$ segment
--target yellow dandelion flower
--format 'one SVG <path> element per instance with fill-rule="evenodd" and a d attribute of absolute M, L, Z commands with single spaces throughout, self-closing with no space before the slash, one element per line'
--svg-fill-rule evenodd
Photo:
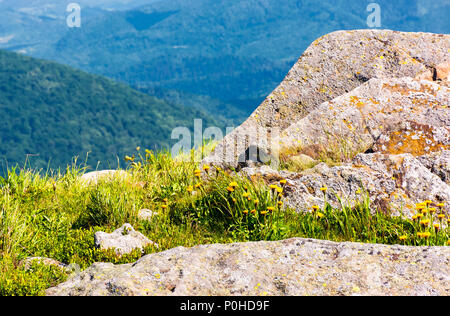
<path fill-rule="evenodd" d="M 318 211 L 317 215 L 319 218 L 323 218 L 325 215 L 323 213 L 319 212 Z"/>
<path fill-rule="evenodd" d="M 165 209 L 169 206 L 165 205 L 162 205 L 161 208 L 163 209 Z"/>
<path fill-rule="evenodd" d="M 246 192 L 244 194 L 243 192 L 243 197 L 248 198 L 250 195 L 250 193 Z"/>
<path fill-rule="evenodd" d="M 275 190 L 279 187 L 276 185 L 270 185 L 269 188 L 273 190 Z"/>
<path fill-rule="evenodd" d="M 421 221 L 420 222 L 421 225 L 426 227 L 427 226 L 429 225 L 430 221 L 431 220 L 426 219 Z"/>
<path fill-rule="evenodd" d="M 435 205 L 438 207 L 442 208 L 446 205 L 444 203 L 439 203 Z"/>
<path fill-rule="evenodd" d="M 437 230 L 441 229 L 440 228 L 440 224 L 438 223 L 434 224 L 433 227 Z"/>
<path fill-rule="evenodd" d="M 204 165 L 203 168 L 203 170 L 208 171 L 210 170 L 210 166 L 208 165 Z"/>
<path fill-rule="evenodd" d="M 227 186 L 227 191 L 230 192 L 234 192 L 235 190 L 233 187 L 229 186 L 228 188 Z"/>
<path fill-rule="evenodd" d="M 315 205 L 311 207 L 313 208 L 311 209 L 315 210 L 319 210 L 321 208 L 317 205 Z"/>
<path fill-rule="evenodd" d="M 186 190 L 190 193 L 193 191 L 193 186 L 188 186 Z"/>
<path fill-rule="evenodd" d="M 243 214 L 247 214 L 246 215 L 250 212 L 248 210 L 244 210 L 243 213 Z"/>
<path fill-rule="evenodd" d="M 278 189 L 276 189 L 279 194 L 282 194 L 283 193 L 283 189 L 279 187 L 276 188 Z"/>
<path fill-rule="evenodd" d="M 439 214 L 438 217 L 440 220 L 444 219 L 445 218 L 445 214 Z"/>
<path fill-rule="evenodd" d="M 325 186 L 323 187 L 322 187 L 319 189 L 323 192 L 325 192 L 329 189 Z"/>
<path fill-rule="evenodd" d="M 278 206 L 282 206 L 283 204 L 283 202 L 282 201 L 278 201 L 277 204 Z"/>
<path fill-rule="evenodd" d="M 255 214 L 257 212 L 256 209 L 254 209 L 250 211 L 251 214 Z"/>
<path fill-rule="evenodd" d="M 261 211 L 260 214 L 263 215 L 269 214 L 268 213 L 268 211 Z"/>
<path fill-rule="evenodd" d="M 200 188 L 202 185 L 202 183 L 197 183 L 196 185 L 195 183 L 195 188 Z"/>
<path fill-rule="evenodd" d="M 450 246 L 450 240 L 448 240 L 447 243 L 448 246 Z"/>
<path fill-rule="evenodd" d="M 431 213 L 429 214 L 432 214 L 436 212 L 436 208 L 430 208 L 427 210 Z"/>
<path fill-rule="evenodd" d="M 194 175 L 195 174 L 201 173 L 201 170 L 197 169 L 194 171 Z"/>
<path fill-rule="evenodd" d="M 355 193 L 359 195 L 360 193 L 361 195 L 361 190 L 359 188 Z"/>
<path fill-rule="evenodd" d="M 399 236 L 399 238 L 402 242 L 403 241 L 407 239 L 407 236 L 405 235 L 401 235 L 403 236 Z"/>
<path fill-rule="evenodd" d="M 271 212 L 275 210 L 275 207 L 267 207 L 267 210 Z"/>
<path fill-rule="evenodd" d="M 286 179 L 282 179 L 281 181 L 280 179 L 280 184 L 284 185 L 288 182 L 287 181 Z"/>
<path fill-rule="evenodd" d="M 229 185 L 229 186 L 234 188 L 238 186 L 238 183 L 236 182 L 231 182 Z"/>
<path fill-rule="evenodd" d="M 163 202 L 167 203 L 169 201 L 167 200 L 169 199 L 165 198 L 164 197 Z"/>
<path fill-rule="evenodd" d="M 427 203 L 425 204 L 428 205 L 429 205 L 433 203 L 431 200 L 427 200 L 423 202 Z"/>
<path fill-rule="evenodd" d="M 257 199 L 255 199 L 254 202 L 255 205 L 258 205 L 259 204 L 259 200 Z"/>

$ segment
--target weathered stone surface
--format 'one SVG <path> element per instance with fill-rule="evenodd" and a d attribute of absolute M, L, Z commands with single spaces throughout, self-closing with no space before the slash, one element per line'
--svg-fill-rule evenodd
<path fill-rule="evenodd" d="M 450 247 L 413 247 L 350 243 L 342 243 L 294 238 L 282 241 L 207 245 L 198 246 L 189 249 L 181 247 L 145 256 L 134 264 L 116 265 L 105 263 L 97 263 L 79 275 L 56 287 L 47 290 L 47 295 L 252 295 L 433 295 L 450 295 Z"/>
<path fill-rule="evenodd" d="M 442 151 L 450 148 L 450 111 L 447 107 L 450 103 L 450 89 L 429 81 L 416 81 L 410 78 L 398 79 L 373 79 L 350 92 L 331 101 L 323 103 L 308 115 L 284 130 L 279 140 L 280 154 L 304 153 L 317 158 L 331 158 L 336 161 L 344 161 L 350 159 L 356 154 L 370 150 L 390 154 L 397 154 L 410 153 L 416 156 Z"/>
<path fill-rule="evenodd" d="M 281 84 L 271 93 L 246 122 L 229 134 L 216 148 L 213 154 L 205 159 L 205 163 L 236 167 L 239 157 L 251 145 L 274 151 L 277 143 L 274 139 L 285 129 L 298 122 L 314 111 L 322 104 L 347 93 L 373 78 L 385 79 L 407 77 L 413 78 L 429 70 L 433 74 L 431 79 L 438 79 L 435 74 L 439 71 L 442 78 L 449 60 L 450 35 L 423 33 L 406 33 L 383 30 L 359 30 L 357 31 L 341 31 L 328 34 L 317 40 L 306 50 Z M 361 146 L 365 147 L 372 140 L 361 137 Z M 348 108 L 348 114 L 363 115 L 356 109 Z M 419 103 L 427 100 L 416 94 Z M 346 124 L 342 121 L 339 126 Z M 337 108 L 340 104 L 334 104 Z"/>
<path fill-rule="evenodd" d="M 117 179 L 123 180 L 130 176 L 129 175 L 126 171 L 122 170 L 104 170 L 100 171 L 96 171 L 87 173 L 81 176 L 80 179 L 83 182 L 89 185 L 94 183 L 94 185 L 98 183 L 98 181 L 105 181 L 103 180 L 111 181 Z"/>
<path fill-rule="evenodd" d="M 124 224 L 123 226 L 115 230 L 114 232 L 109 234 L 104 232 L 96 232 L 94 237 L 96 247 L 101 249 L 105 249 L 114 248 L 117 254 L 121 255 L 129 253 L 138 248 L 142 250 L 145 246 L 152 244 L 157 245 L 150 240 L 145 236 L 139 232 L 135 231 L 133 227 L 129 224 Z"/>
<path fill-rule="evenodd" d="M 437 169 L 438 174 L 433 173 L 433 169 L 425 166 L 416 158 L 410 154 L 392 155 L 377 153 L 373 154 L 359 154 L 350 163 L 346 163 L 339 166 L 330 167 L 322 163 L 309 170 L 299 173 L 283 171 L 277 171 L 266 167 L 262 168 L 242 168 L 242 173 L 252 177 L 261 177 L 269 183 L 284 179 L 288 181 L 285 190 L 285 204 L 299 211 L 309 211 L 313 205 L 324 206 L 324 193 L 319 189 L 325 186 L 329 189 L 326 194 L 326 199 L 332 206 L 337 208 L 341 207 L 338 197 L 346 204 L 353 206 L 362 201 L 367 192 L 373 207 L 385 212 L 389 212 L 393 215 L 400 215 L 400 213 L 407 217 L 411 217 L 415 211 L 415 204 L 430 199 L 436 202 L 450 201 L 450 186 L 438 176 L 441 169 Z M 446 212 L 450 213 L 450 208 L 447 203 Z"/>

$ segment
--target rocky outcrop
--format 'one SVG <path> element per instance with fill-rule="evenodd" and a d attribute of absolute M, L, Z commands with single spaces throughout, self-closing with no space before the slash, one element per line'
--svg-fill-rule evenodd
<path fill-rule="evenodd" d="M 259 152 L 274 151 L 279 143 L 277 136 L 293 125 L 302 122 L 314 126 L 314 122 L 303 119 L 322 106 L 322 111 L 327 110 L 324 103 L 350 92 L 373 78 L 381 79 L 381 81 L 373 81 L 366 88 L 380 84 L 388 86 L 383 89 L 391 94 L 402 93 L 401 89 L 395 92 L 397 85 L 403 86 L 407 82 L 389 82 L 389 79 L 406 77 L 413 78 L 429 72 L 431 77 L 423 76 L 444 86 L 443 79 L 448 77 L 448 71 L 450 39 L 449 35 L 422 33 L 406 33 L 383 30 L 359 30 L 357 31 L 341 31 L 328 34 L 317 40 L 309 47 L 294 66 L 281 84 L 271 93 L 246 122 L 232 132 L 217 146 L 215 151 L 203 162 L 225 166 L 237 167 L 238 162 L 244 162 L 253 156 L 244 152 L 252 147 L 260 148 Z M 361 149 L 367 147 L 372 140 L 362 137 L 356 140 L 354 146 L 361 145 Z M 417 92 L 418 102 L 427 102 L 428 100 L 419 97 Z M 448 93 L 446 99 L 439 101 L 448 105 Z M 355 108 L 354 113 L 359 116 L 363 115 Z M 385 128 L 380 128 L 376 134 L 384 132 Z M 331 102 L 335 107 L 339 108 L 339 104 Z M 310 143 L 314 143 L 317 139 L 309 139 Z M 429 83 L 434 88 L 438 88 L 436 84 Z M 321 112 L 330 115 L 333 111 Z M 360 102 L 355 99 L 355 106 Z M 368 110 L 368 104 L 363 105 Z M 341 122 L 339 126 L 347 123 Z M 390 125 L 385 129 L 389 131 Z M 424 88 L 427 83 L 422 83 Z M 310 151 L 315 151 L 313 146 Z"/>
<path fill-rule="evenodd" d="M 94 238 L 96 247 L 104 250 L 113 248 L 117 254 L 121 255 L 129 253 L 136 249 L 142 249 L 149 245 L 154 245 L 157 247 L 158 245 L 154 243 L 141 233 L 136 231 L 130 224 L 124 224 L 123 226 L 117 229 L 113 232 L 109 234 L 101 231 L 95 233 Z"/>
<path fill-rule="evenodd" d="M 189 249 L 181 247 L 158 253 L 145 256 L 134 264 L 116 265 L 108 263 L 97 263 L 77 276 L 58 286 L 47 290 L 47 295 L 235 295 L 421 295 L 450 295 L 450 247 L 413 247 L 350 243 L 340 243 L 295 238 L 283 241 L 271 242 L 260 242 L 197 246 Z"/>
<path fill-rule="evenodd" d="M 290 184 L 287 194 L 287 204 L 300 211 L 307 210 L 313 205 L 323 203 L 324 197 L 320 187 L 329 186 L 327 200 L 334 206 L 339 207 L 338 195 L 345 203 L 354 204 L 361 199 L 360 191 L 366 189 L 374 206 L 393 214 L 410 213 L 416 203 L 426 200 L 437 202 L 450 201 L 449 175 L 450 157 L 450 90 L 448 84 L 450 57 L 450 35 L 368 30 L 330 33 L 317 40 L 308 48 L 277 89 L 268 97 L 245 123 L 224 139 L 203 163 L 242 169 L 246 175 L 260 174 L 268 182 L 275 178 L 287 178 Z M 259 169 L 261 164 L 270 165 L 271 169 Z"/>

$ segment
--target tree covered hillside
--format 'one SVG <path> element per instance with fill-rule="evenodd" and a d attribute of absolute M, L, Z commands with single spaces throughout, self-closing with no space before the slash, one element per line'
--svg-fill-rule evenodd
<path fill-rule="evenodd" d="M 123 84 L 117 83 L 105 78 L 88 74 L 59 64 L 31 58 L 5 51 L 0 51 L 0 115 L 2 122 L 0 126 L 0 159 L 8 164 L 23 163 L 29 153 L 32 167 L 46 167 L 49 162 L 52 167 L 66 166 L 78 154 L 83 162 L 88 151 L 90 166 L 96 167 L 97 161 L 101 161 L 100 168 L 117 167 L 117 155 L 122 159 L 124 154 L 129 153 L 138 146 L 151 149 L 169 146 L 172 129 L 178 126 L 192 127 L 194 118 L 204 118 L 204 124 L 218 124 L 201 111 L 168 103 L 132 89 Z"/>

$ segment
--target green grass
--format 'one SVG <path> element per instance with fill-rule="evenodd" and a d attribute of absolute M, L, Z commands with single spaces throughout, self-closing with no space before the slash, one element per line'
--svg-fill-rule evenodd
<path fill-rule="evenodd" d="M 368 197 L 361 193 L 361 199 L 357 207 L 349 207 L 342 203 L 341 209 L 334 209 L 325 201 L 320 209 L 298 213 L 284 206 L 283 201 L 283 184 L 271 188 L 261 180 L 251 180 L 237 176 L 234 172 L 211 169 L 200 171 L 195 163 L 175 159 L 165 152 L 138 151 L 127 170 L 130 175 L 127 179 L 100 182 L 88 186 L 78 178 L 86 171 L 83 167 L 74 165 L 61 172 L 43 174 L 30 170 L 10 169 L 6 178 L 0 178 L 0 295 L 43 295 L 47 287 L 63 282 L 69 274 L 56 267 L 47 267 L 36 263 L 30 270 L 25 270 L 19 263 L 27 257 L 49 257 L 67 264 L 77 264 L 83 270 L 95 262 L 129 263 L 135 261 L 143 255 L 180 246 L 190 247 L 200 244 L 271 240 L 298 237 L 370 243 L 417 245 L 447 245 L 450 233 L 448 228 L 437 231 L 429 224 L 426 228 L 417 221 L 392 216 L 372 210 Z M 94 245 L 94 233 L 99 230 L 110 232 L 127 222 L 159 245 L 158 249 L 151 247 L 120 257 L 112 250 L 97 250 Z M 137 214 L 141 208 L 147 208 L 159 213 L 150 222 L 139 220 Z M 431 216 L 429 212 L 420 220 L 436 218 L 440 209 Z M 431 232 L 427 239 L 416 234 L 425 231 Z M 399 236 L 407 236 L 406 240 L 400 241 Z"/>

